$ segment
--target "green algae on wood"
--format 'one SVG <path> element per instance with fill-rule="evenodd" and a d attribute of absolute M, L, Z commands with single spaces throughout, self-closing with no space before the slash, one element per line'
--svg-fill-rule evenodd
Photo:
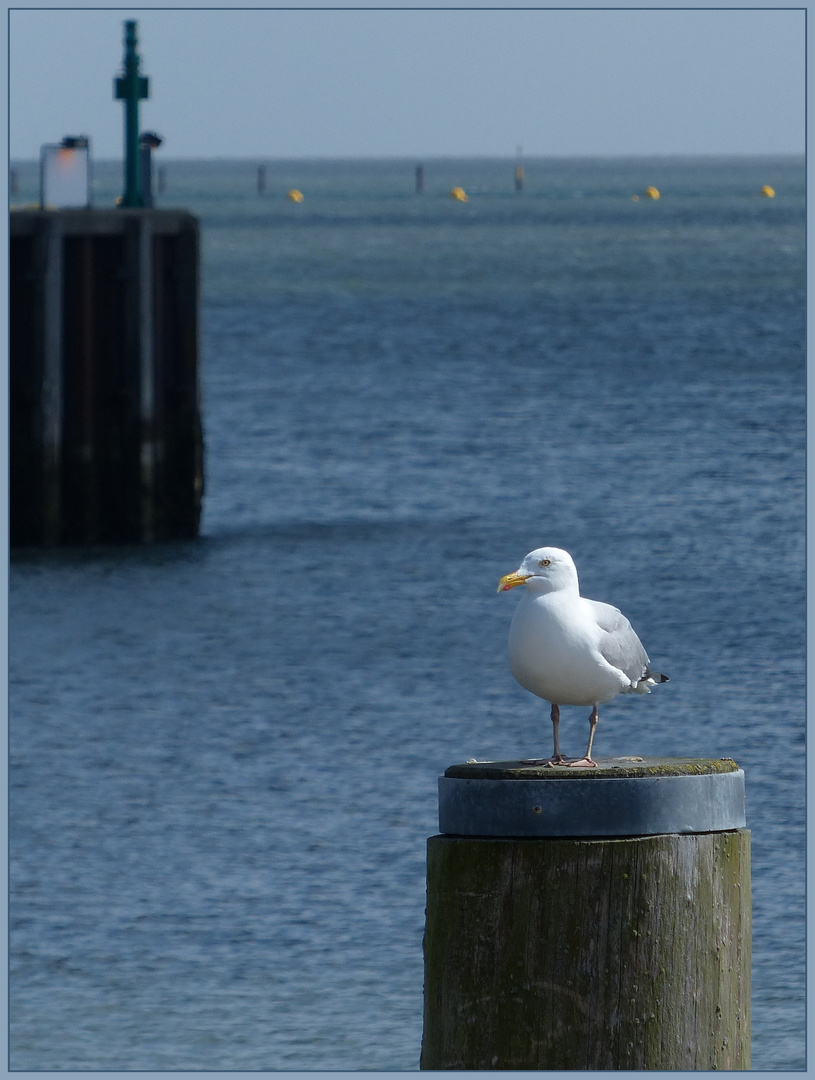
<path fill-rule="evenodd" d="M 750 1041 L 750 833 L 744 829 L 727 832 L 611 839 L 492 839 L 434 836 L 428 842 L 427 919 L 425 937 L 425 1013 L 421 1069 L 656 1070 L 748 1069 Z"/>

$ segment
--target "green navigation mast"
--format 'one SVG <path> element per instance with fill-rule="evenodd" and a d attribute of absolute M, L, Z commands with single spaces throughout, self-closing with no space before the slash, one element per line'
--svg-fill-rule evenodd
<path fill-rule="evenodd" d="M 125 189 L 121 204 L 126 207 L 143 207 L 145 203 L 141 180 L 139 157 L 139 101 L 149 97 L 149 79 L 139 74 L 140 60 L 137 50 L 136 21 L 125 21 L 125 31 L 124 74 L 114 80 L 115 98 L 125 101 Z"/>

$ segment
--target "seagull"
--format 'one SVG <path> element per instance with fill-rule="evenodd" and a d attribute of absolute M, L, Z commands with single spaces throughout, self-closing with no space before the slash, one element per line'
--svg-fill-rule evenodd
<path fill-rule="evenodd" d="M 528 691 L 550 702 L 555 745 L 551 759 L 526 759 L 522 764 L 577 767 L 596 767 L 590 755 L 598 719 L 598 707 L 622 693 L 649 693 L 652 687 L 669 679 L 649 668 L 649 658 L 627 618 L 616 607 L 580 596 L 576 566 L 569 552 L 555 547 L 541 547 L 527 554 L 517 571 L 502 576 L 497 587 L 499 593 L 524 585 L 524 594 L 513 615 L 508 645 L 511 670 L 516 680 Z M 568 761 L 559 750 L 560 705 L 592 706 L 588 745 L 583 758 Z"/>

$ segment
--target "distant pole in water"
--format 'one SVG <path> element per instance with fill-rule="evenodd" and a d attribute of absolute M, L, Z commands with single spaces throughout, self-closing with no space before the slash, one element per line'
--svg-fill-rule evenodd
<path fill-rule="evenodd" d="M 514 175 L 514 187 L 516 192 L 519 192 L 523 190 L 524 182 L 524 168 L 521 162 L 522 147 L 519 144 L 516 149 L 516 165 Z"/>
<path fill-rule="evenodd" d="M 165 192 L 167 184 L 166 179 L 166 169 L 164 166 L 160 166 L 157 171 L 157 192 L 160 194 Z"/>
<path fill-rule="evenodd" d="M 259 196 L 265 194 L 266 188 L 266 167 L 262 165 L 257 168 L 257 192 Z"/>
<path fill-rule="evenodd" d="M 424 166 L 420 165 L 417 165 L 415 171 L 415 187 L 416 193 L 422 193 L 424 190 Z"/>
<path fill-rule="evenodd" d="M 145 205 L 141 182 L 142 178 L 139 145 L 139 101 L 149 97 L 149 78 L 139 75 L 140 61 L 137 49 L 137 22 L 127 20 L 124 24 L 125 30 L 125 50 L 122 76 L 114 79 L 115 98 L 124 101 L 125 111 L 125 189 L 121 205 L 125 207 L 141 207 Z"/>

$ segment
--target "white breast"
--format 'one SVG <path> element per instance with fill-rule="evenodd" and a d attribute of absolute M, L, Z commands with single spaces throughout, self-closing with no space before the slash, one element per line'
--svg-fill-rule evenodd
<path fill-rule="evenodd" d="M 624 674 L 608 664 L 599 652 L 599 628 L 578 597 L 565 597 L 563 593 L 552 593 L 541 596 L 526 592 L 516 609 L 509 634 L 509 658 L 513 675 L 524 688 L 548 701 L 564 705 L 592 705 L 605 703 L 630 686 L 630 681 Z"/>

